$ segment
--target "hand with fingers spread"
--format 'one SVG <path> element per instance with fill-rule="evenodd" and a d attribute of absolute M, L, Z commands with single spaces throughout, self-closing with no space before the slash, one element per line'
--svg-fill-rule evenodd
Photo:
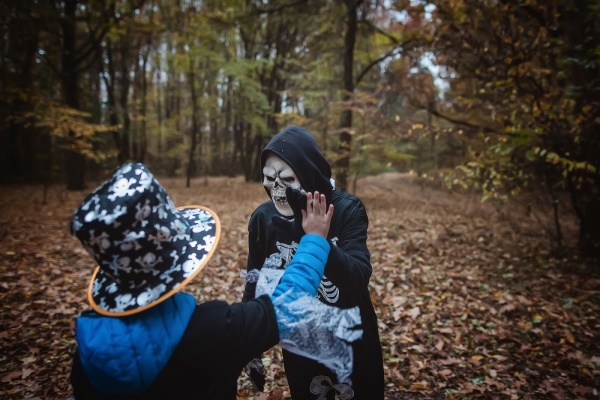
<path fill-rule="evenodd" d="M 334 207 L 331 203 L 328 208 L 327 205 L 326 196 L 316 191 L 313 193 L 307 193 L 306 205 L 306 209 L 302 209 L 302 227 L 307 234 L 312 233 L 320 235 L 326 239 L 328 234 L 329 229 L 334 210 Z"/>

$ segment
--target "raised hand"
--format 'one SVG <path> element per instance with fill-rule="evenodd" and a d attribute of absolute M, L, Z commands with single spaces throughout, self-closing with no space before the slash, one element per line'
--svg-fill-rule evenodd
<path fill-rule="evenodd" d="M 315 233 L 327 239 L 329 229 L 334 210 L 334 206 L 331 204 L 327 208 L 326 196 L 316 191 L 313 193 L 307 193 L 306 205 L 306 209 L 302 209 L 302 228 L 307 233 Z"/>

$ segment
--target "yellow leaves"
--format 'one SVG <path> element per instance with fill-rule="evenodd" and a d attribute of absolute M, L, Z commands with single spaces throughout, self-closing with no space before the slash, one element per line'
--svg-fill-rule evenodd
<path fill-rule="evenodd" d="M 533 316 L 532 321 L 534 324 L 538 324 L 542 322 L 543 321 L 543 317 L 541 315 L 537 314 Z"/>
<path fill-rule="evenodd" d="M 31 99 L 33 106 L 33 110 L 23 115 L 25 119 L 37 127 L 42 129 L 53 138 L 59 139 L 59 146 L 79 153 L 91 159 L 99 161 L 105 159 L 108 155 L 94 151 L 93 143 L 97 138 L 99 133 L 104 133 L 113 131 L 120 126 L 110 126 L 91 123 L 87 121 L 91 115 L 90 113 L 74 109 L 56 101 L 38 96 Z"/>
<path fill-rule="evenodd" d="M 538 147 L 533 147 L 533 154 L 537 155 L 542 158 L 547 162 L 553 165 L 557 165 L 560 164 L 560 166 L 563 170 L 563 175 L 565 178 L 568 174 L 568 172 L 578 171 L 582 171 L 592 173 L 597 173 L 597 168 L 593 165 L 586 161 L 582 161 L 572 160 L 564 156 L 559 155 L 555 152 L 542 149 Z"/>

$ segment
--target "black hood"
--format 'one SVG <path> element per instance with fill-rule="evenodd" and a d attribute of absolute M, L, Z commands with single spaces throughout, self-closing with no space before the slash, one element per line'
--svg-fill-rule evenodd
<path fill-rule="evenodd" d="M 332 191 L 331 178 L 331 167 L 329 163 L 322 154 L 316 142 L 311 134 L 305 128 L 298 126 L 288 126 L 270 140 L 261 153 L 261 180 L 264 180 L 263 168 L 269 154 L 275 154 L 285 162 L 292 168 L 299 179 L 303 188 L 308 192 L 313 192 L 317 190 L 329 199 Z"/>

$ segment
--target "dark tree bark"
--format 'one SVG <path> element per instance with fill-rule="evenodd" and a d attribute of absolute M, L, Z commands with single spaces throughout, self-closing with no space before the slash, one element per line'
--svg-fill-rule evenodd
<path fill-rule="evenodd" d="M 21 2 L 5 2 L 0 5 L 0 22 L 3 26 L 0 42 L 0 51 L 3 55 L 0 59 L 0 93 L 4 94 L 0 100 L 0 170 L 5 172 L 0 176 L 0 181 L 30 180 L 42 177 L 44 181 L 48 180 L 51 169 L 49 154 L 51 150 L 48 136 L 30 126 L 11 119 L 10 115 L 19 115 L 31 110 L 31 106 L 20 96 L 5 95 L 16 88 L 20 94 L 30 93 L 33 81 L 33 70 L 40 40 L 39 33 L 39 21 L 31 15 L 31 11 L 35 6 L 30 0 Z"/>
<path fill-rule="evenodd" d="M 103 80 L 106 87 L 107 99 L 107 107 L 108 117 L 110 125 L 114 126 L 118 125 L 119 120 L 116 108 L 117 109 L 115 89 L 116 79 L 116 74 L 114 66 L 112 43 L 107 43 L 105 48 L 106 64 L 107 70 L 103 75 Z M 124 152 L 121 143 L 121 137 L 118 130 L 116 129 L 112 131 L 112 135 L 117 151 L 117 157 L 119 164 L 123 163 L 130 156 Z M 105 65 L 102 62 L 101 65 Z"/>
<path fill-rule="evenodd" d="M 223 136 L 226 138 L 227 154 L 225 159 L 230 161 L 226 164 L 227 171 L 227 175 L 233 178 L 236 174 L 236 165 L 238 165 L 236 155 L 236 147 L 237 149 L 235 138 L 233 118 L 232 89 L 233 79 L 230 75 L 227 81 L 226 98 L 224 105 L 224 114 L 225 118 L 224 125 L 222 129 Z"/>
<path fill-rule="evenodd" d="M 147 125 L 146 121 L 147 115 L 147 90 L 148 86 L 147 79 L 147 74 L 146 69 L 149 56 L 149 49 L 144 54 L 142 59 L 141 78 L 141 90 L 142 94 L 141 105 L 141 110 L 140 110 L 142 119 L 141 124 L 140 140 L 139 149 L 139 161 L 143 163 L 145 160 L 147 152 L 148 141 L 147 138 Z"/>
<path fill-rule="evenodd" d="M 343 98 L 344 102 L 350 101 L 354 93 L 355 86 L 354 77 L 354 54 L 358 21 L 358 8 L 362 0 L 345 0 L 346 10 L 346 30 L 344 40 L 344 53 L 343 58 L 344 72 L 343 79 L 344 91 Z M 343 191 L 347 190 L 349 168 L 350 166 L 350 155 L 352 144 L 352 121 L 353 115 L 351 109 L 346 109 L 342 111 L 340 123 L 339 148 L 341 155 L 337 163 L 337 169 L 335 177 L 336 181 L 336 186 Z"/>
<path fill-rule="evenodd" d="M 561 12 L 563 16 L 562 26 L 565 42 L 565 47 L 566 56 L 572 61 L 567 64 L 567 83 L 575 93 L 576 111 L 580 112 L 586 104 L 598 104 L 600 100 L 600 91 L 588 83 L 597 79 L 598 67 L 593 68 L 585 67 L 589 56 L 600 45 L 600 41 L 594 27 L 596 13 L 590 13 L 585 0 L 570 0 L 562 3 Z M 582 147 L 583 151 L 589 153 L 584 155 L 584 159 L 596 159 L 596 172 L 592 174 L 585 172 L 571 175 L 570 186 L 572 203 L 580 221 L 579 242 L 579 247 L 582 254 L 588 256 L 600 256 L 600 174 L 598 170 L 599 165 L 597 156 L 600 151 L 600 142 L 597 138 L 599 127 L 597 118 L 590 118 L 584 125 L 581 133 Z M 580 178 L 584 178 L 584 184 L 579 183 Z"/>
<path fill-rule="evenodd" d="M 75 19 L 78 0 L 65 0 L 64 5 L 64 17 L 61 23 L 63 38 L 63 42 L 61 58 L 62 62 L 61 69 L 61 81 L 64 100 L 66 105 L 74 109 L 79 109 L 79 72 L 77 60 L 76 46 L 77 28 Z M 66 152 L 66 173 L 67 189 L 72 190 L 81 190 L 85 188 L 85 157 L 78 150 L 68 149 Z M 73 132 L 69 132 L 69 136 L 72 140 L 76 134 Z"/>
<path fill-rule="evenodd" d="M 130 71 L 130 63 L 131 59 L 130 54 L 130 44 L 131 36 L 128 29 L 127 33 L 120 39 L 120 72 L 119 99 L 118 97 L 120 111 L 122 115 L 121 119 L 122 123 L 120 142 L 120 147 L 124 161 L 126 161 L 131 158 L 131 145 L 130 141 L 131 125 L 131 120 L 129 112 L 129 93 L 131 84 Z"/>
<path fill-rule="evenodd" d="M 52 4 L 56 10 L 62 35 L 60 77 L 65 105 L 78 110 L 80 106 L 80 99 L 79 78 L 81 73 L 88 70 L 97 60 L 100 53 L 101 43 L 110 29 L 119 19 L 131 15 L 144 4 L 144 0 L 128 3 L 128 13 L 116 13 L 114 2 L 89 4 L 74 0 L 65 0 L 60 2 L 53 1 Z M 74 148 L 66 150 L 65 160 L 67 188 L 71 190 L 82 190 L 85 186 L 85 156 Z M 85 9 L 81 6 L 84 5 L 90 22 L 85 31 L 78 31 L 77 22 L 78 12 Z M 70 139 L 75 140 L 75 133 L 71 132 Z M 123 121 L 124 127 L 128 121 Z M 97 8 L 91 9 L 92 6 Z"/>
<path fill-rule="evenodd" d="M 195 171 L 195 152 L 197 145 L 197 133 L 198 129 L 197 116 L 197 95 L 195 85 L 196 79 L 194 65 L 194 60 L 190 58 L 190 71 L 188 75 L 188 79 L 190 87 L 190 91 L 192 106 L 192 125 L 190 133 L 190 146 L 187 169 L 186 183 L 186 187 L 189 188 L 192 175 Z"/>

